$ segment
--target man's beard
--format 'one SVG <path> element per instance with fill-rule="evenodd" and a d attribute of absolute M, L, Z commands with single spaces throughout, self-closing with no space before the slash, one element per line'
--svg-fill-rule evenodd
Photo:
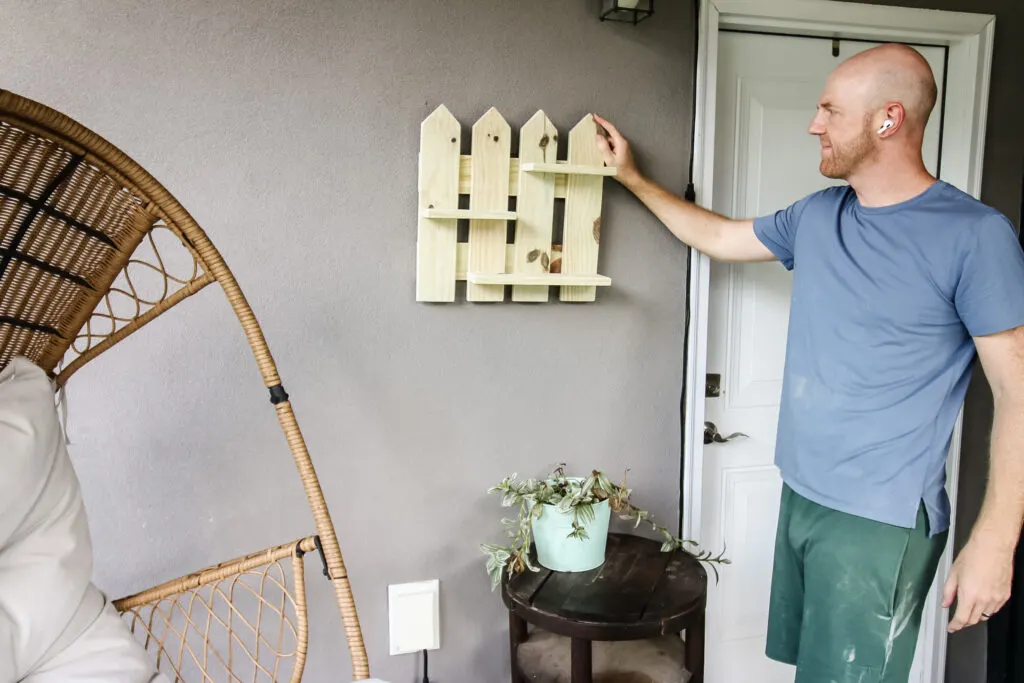
<path fill-rule="evenodd" d="M 865 126 L 860 135 L 849 143 L 839 146 L 832 142 L 831 152 L 830 156 L 823 156 L 820 165 L 820 171 L 825 177 L 833 179 L 846 179 L 867 159 L 875 153 L 875 141 L 871 134 L 869 127 Z"/>

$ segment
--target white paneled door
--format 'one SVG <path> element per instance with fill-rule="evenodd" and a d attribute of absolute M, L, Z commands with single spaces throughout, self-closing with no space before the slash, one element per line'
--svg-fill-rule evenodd
<path fill-rule="evenodd" d="M 725 545 L 731 561 L 708 597 L 707 683 L 793 683 L 793 668 L 769 661 L 764 654 L 773 552 L 781 480 L 773 460 L 783 370 L 792 277 L 779 263 L 736 264 L 712 263 L 709 303 L 707 373 L 720 376 L 720 396 L 706 399 L 706 418 L 724 435 L 740 431 L 748 436 L 704 447 L 701 545 L 715 550 Z M 874 44 L 841 40 L 836 58 L 832 39 L 722 32 L 719 39 L 715 153 L 714 210 L 733 217 L 753 217 L 768 214 L 834 182 L 819 175 L 819 141 L 807 131 L 828 73 L 844 59 Z M 931 121 L 925 143 L 925 160 L 933 174 L 938 158 L 941 102 Z M 945 48 L 918 47 L 931 64 L 942 89 Z"/>

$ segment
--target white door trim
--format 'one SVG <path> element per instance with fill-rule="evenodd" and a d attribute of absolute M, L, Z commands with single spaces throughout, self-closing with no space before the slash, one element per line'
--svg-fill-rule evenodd
<path fill-rule="evenodd" d="M 700 15 L 696 93 L 694 173 L 698 205 L 712 207 L 718 46 L 718 30 L 731 29 L 949 46 L 941 166 L 942 179 L 980 199 L 995 19 L 990 15 L 867 5 L 827 0 L 700 0 Z M 706 368 L 710 261 L 708 257 L 693 249 L 689 266 L 690 301 L 685 403 L 682 526 L 684 537 L 700 540 L 702 502 L 704 394 Z M 934 591 L 922 617 L 922 630 L 925 634 L 924 681 L 942 683 L 945 673 L 947 612 L 941 608 L 939 591 Z M 947 469 L 948 488 L 954 512 L 946 551 L 940 563 L 939 576 L 945 576 L 951 566 L 962 427 L 962 410 L 953 432 Z"/>

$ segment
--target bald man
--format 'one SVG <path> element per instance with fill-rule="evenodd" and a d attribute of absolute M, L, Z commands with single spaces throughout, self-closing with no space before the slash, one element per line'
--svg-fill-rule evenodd
<path fill-rule="evenodd" d="M 680 240 L 721 261 L 779 261 L 794 272 L 786 361 L 775 458 L 784 480 L 771 590 L 767 656 L 797 666 L 796 682 L 904 683 L 909 677 L 923 607 L 949 532 L 950 505 L 945 489 L 945 460 L 953 428 L 977 355 L 993 390 L 995 404 L 990 479 L 982 511 L 945 584 L 945 607 L 957 603 L 949 631 L 978 623 L 998 611 L 1009 597 L 1014 553 L 1024 517 L 1024 258 L 1008 218 L 928 173 L 922 159 L 922 139 L 936 99 L 936 83 L 926 60 L 909 46 L 885 45 L 849 58 L 830 75 L 808 131 L 821 141 L 820 173 L 848 184 L 819 191 L 776 213 L 750 220 L 732 220 L 685 202 L 640 174 L 626 141 L 611 123 L 597 116 L 605 132 L 597 137 L 607 165 L 617 167 L 617 176 Z"/>

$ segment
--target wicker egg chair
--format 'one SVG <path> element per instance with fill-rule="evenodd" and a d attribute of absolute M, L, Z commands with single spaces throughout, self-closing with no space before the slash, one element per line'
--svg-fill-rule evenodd
<path fill-rule="evenodd" d="M 208 237 L 179 202 L 144 169 L 106 140 L 64 115 L 33 101 L 0 89 L 0 369 L 15 356 L 25 356 L 51 374 L 57 386 L 63 386 L 78 369 L 183 300 L 214 282 L 224 291 L 246 335 L 301 478 L 315 522 L 315 534 L 236 559 L 116 601 L 119 612 L 168 678 L 177 681 L 300 681 L 306 657 L 308 626 L 303 576 L 303 555 L 319 556 L 336 595 L 351 656 L 354 680 L 369 679 L 368 662 L 353 596 L 339 544 L 310 456 L 261 329 L 235 278 Z M 191 265 L 184 274 L 171 272 L 168 243 Z M 142 294 L 140 280 L 158 283 L 156 294 Z"/>

